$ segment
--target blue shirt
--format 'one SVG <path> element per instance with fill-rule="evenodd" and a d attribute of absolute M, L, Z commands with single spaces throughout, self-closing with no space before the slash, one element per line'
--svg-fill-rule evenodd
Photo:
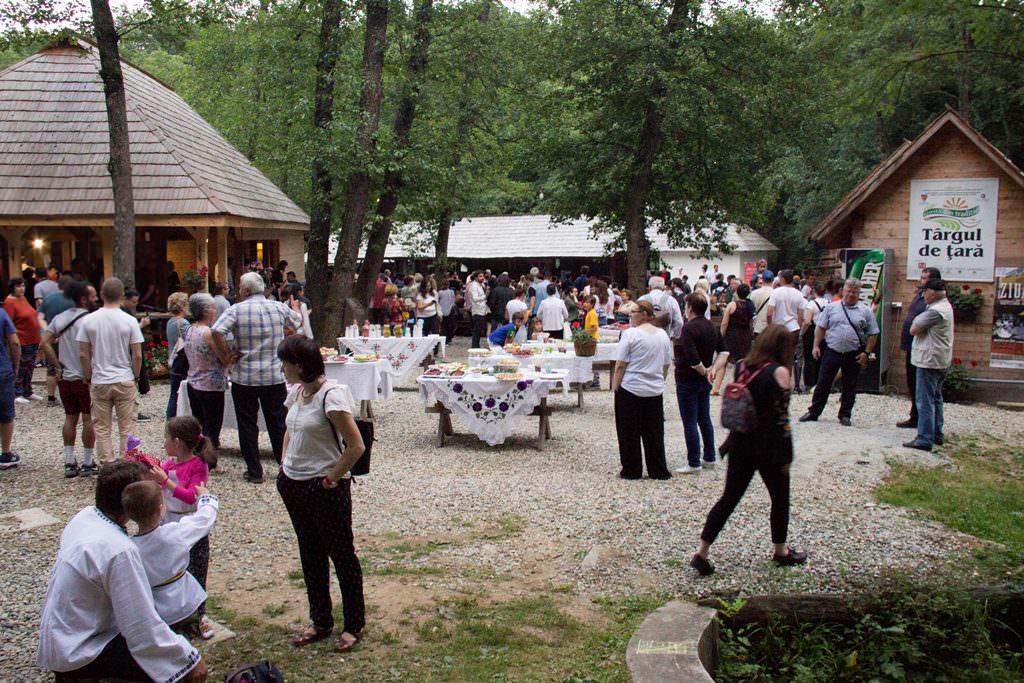
<path fill-rule="evenodd" d="M 488 338 L 492 346 L 503 346 L 509 339 L 515 335 L 516 329 L 514 323 L 510 323 L 500 327 L 490 334 Z"/>
<path fill-rule="evenodd" d="M 879 329 L 875 315 L 867 304 L 859 302 L 853 307 L 848 307 L 841 299 L 831 303 L 822 311 L 816 315 L 814 321 L 817 326 L 826 330 L 825 342 L 828 348 L 839 353 L 848 353 L 863 348 L 869 337 L 879 334 Z"/>
<path fill-rule="evenodd" d="M 61 291 L 57 291 L 47 295 L 43 300 L 39 309 L 44 315 L 46 322 L 51 322 L 59 314 L 74 307 L 74 303 L 68 298 Z"/>
<path fill-rule="evenodd" d="M 530 313 L 535 316 L 540 305 L 547 297 L 547 288 L 550 282 L 545 279 L 542 279 L 530 287 L 533 289 L 535 300 L 535 304 Z"/>
<path fill-rule="evenodd" d="M 0 374 L 13 374 L 13 370 L 7 344 L 7 336 L 18 333 L 13 322 L 4 310 L 0 307 L 0 336 L 2 336 L 2 340 L 0 340 Z"/>

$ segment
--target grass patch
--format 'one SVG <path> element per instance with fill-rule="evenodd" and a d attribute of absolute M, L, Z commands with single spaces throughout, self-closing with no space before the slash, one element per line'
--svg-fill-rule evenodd
<path fill-rule="evenodd" d="M 989 437 L 958 439 L 942 452 L 953 461 L 956 469 L 897 464 L 892 467 L 891 475 L 876 492 L 879 502 L 910 508 L 950 527 L 998 545 L 980 549 L 974 555 L 983 568 L 995 570 L 1018 570 L 1024 559 L 1024 445 L 1024 434 L 1004 440 Z"/>
<path fill-rule="evenodd" d="M 287 604 L 281 604 L 279 605 L 267 605 L 263 607 L 262 612 L 266 617 L 273 618 L 282 615 L 287 611 Z"/>
<path fill-rule="evenodd" d="M 333 680 L 340 676 L 352 681 L 422 681 L 427 683 L 457 681 L 562 681 L 568 683 L 624 683 L 630 679 L 625 664 L 625 649 L 632 632 L 647 613 L 664 603 L 669 596 L 659 595 L 637 598 L 613 598 L 597 601 L 606 618 L 581 620 L 564 610 L 560 598 L 544 594 L 494 604 L 484 597 L 455 599 L 439 603 L 428 620 L 407 627 L 405 644 L 398 624 L 369 624 L 363 643 L 342 662 L 327 640 L 298 651 L 289 644 L 289 630 L 251 618 L 241 618 L 219 606 L 211 610 L 215 618 L 228 622 L 239 637 L 208 647 L 206 655 L 213 679 L 242 662 L 269 658 L 277 663 L 289 681 Z"/>

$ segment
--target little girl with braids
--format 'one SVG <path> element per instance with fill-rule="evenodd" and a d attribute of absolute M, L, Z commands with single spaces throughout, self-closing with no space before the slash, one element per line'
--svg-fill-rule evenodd
<path fill-rule="evenodd" d="M 151 471 L 155 481 L 162 486 L 166 511 L 164 522 L 175 522 L 196 511 L 199 494 L 195 486 L 205 487 L 209 479 L 209 470 L 216 466 L 217 459 L 213 447 L 201 432 L 200 422 L 191 416 L 178 416 L 167 420 L 165 431 L 164 449 L 169 457 Z M 205 591 L 209 560 L 209 537 L 205 536 L 191 548 L 189 570 Z M 212 628 L 205 618 L 205 602 L 199 608 L 201 634 L 205 638 L 212 637 Z"/>

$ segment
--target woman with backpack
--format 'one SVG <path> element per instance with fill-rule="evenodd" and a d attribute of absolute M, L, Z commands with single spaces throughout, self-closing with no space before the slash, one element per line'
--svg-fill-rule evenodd
<path fill-rule="evenodd" d="M 794 458 L 788 414 L 790 379 L 788 366 L 793 356 L 794 337 L 782 326 L 770 325 L 755 340 L 749 355 L 737 366 L 737 382 L 727 388 L 723 403 L 723 422 L 727 411 L 732 411 L 733 428 L 728 439 L 728 467 L 724 492 L 709 513 L 702 533 L 699 547 L 689 564 L 702 576 L 711 575 L 715 569 L 708 559 L 710 548 L 744 494 L 755 472 L 759 474 L 767 489 L 771 500 L 770 524 L 774 552 L 773 561 L 780 566 L 798 565 L 806 562 L 806 554 L 787 548 L 790 493 L 790 464 Z M 745 390 L 736 392 L 737 384 L 745 385 Z"/>

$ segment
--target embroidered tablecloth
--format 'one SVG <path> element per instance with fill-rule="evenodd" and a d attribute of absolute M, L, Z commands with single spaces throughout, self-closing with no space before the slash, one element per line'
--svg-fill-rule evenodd
<path fill-rule="evenodd" d="M 393 370 L 396 382 L 404 382 L 419 367 L 427 356 L 439 346 L 441 358 L 445 356 L 446 345 L 444 336 L 439 335 L 431 335 L 424 337 L 338 337 L 337 341 L 340 352 L 361 355 L 377 354 L 389 361 Z"/>
<path fill-rule="evenodd" d="M 452 378 L 419 377 L 420 399 L 427 408 L 439 402 L 453 414 L 458 421 L 491 447 L 503 443 L 557 385 L 559 381 L 538 378 L 531 374 L 520 380 L 502 381 L 489 376 Z"/>
<path fill-rule="evenodd" d="M 535 369 L 537 361 L 541 363 L 542 371 L 552 370 L 566 372 L 566 380 L 570 383 L 582 383 L 591 381 L 593 376 L 592 357 L 577 357 L 571 347 L 564 353 L 559 352 L 538 354 L 529 357 L 523 356 L 519 357 L 508 354 L 493 355 L 481 358 L 479 363 L 486 367 L 496 367 L 499 360 L 513 358 L 520 360 L 520 367 L 525 370 Z"/>

